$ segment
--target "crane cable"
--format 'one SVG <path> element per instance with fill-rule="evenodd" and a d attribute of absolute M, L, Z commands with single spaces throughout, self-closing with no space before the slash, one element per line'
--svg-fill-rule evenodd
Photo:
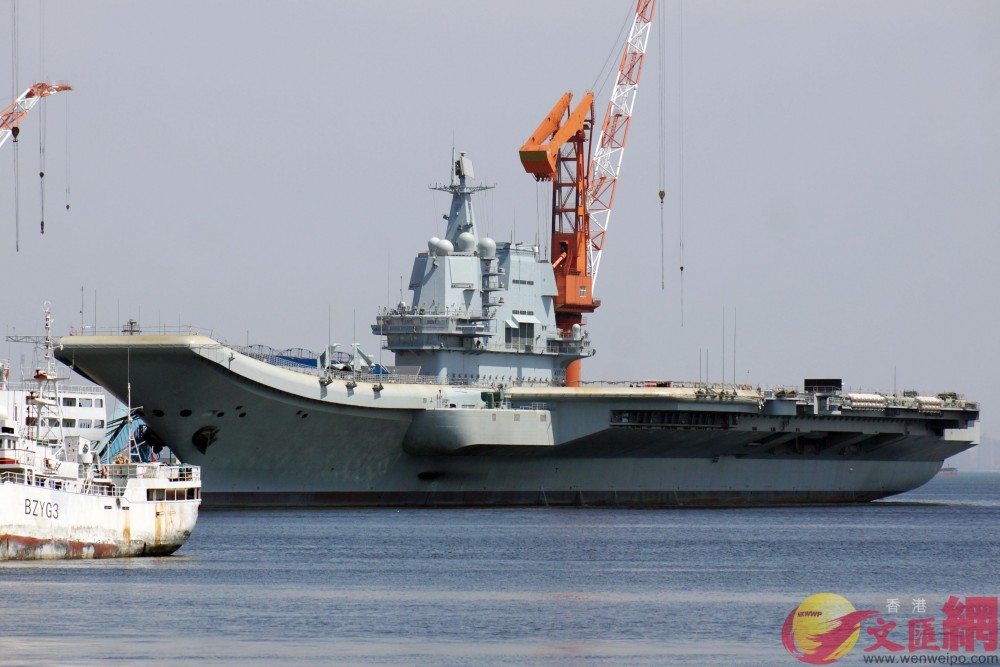
<path fill-rule="evenodd" d="M 12 96 L 15 101 L 18 97 L 18 86 L 17 82 L 18 74 L 18 4 L 17 0 L 11 0 L 12 18 L 12 39 L 11 43 L 12 53 L 12 74 L 11 78 L 12 86 Z M 14 199 L 15 239 L 15 248 L 19 253 L 19 189 L 18 174 L 19 170 L 18 149 L 18 135 L 16 127 L 12 128 L 14 172 L 13 177 Z"/>
<path fill-rule="evenodd" d="M 70 177 L 71 173 L 70 168 L 70 110 L 71 98 L 66 100 L 65 125 L 65 162 L 66 166 L 65 197 L 65 208 L 68 212 L 70 208 Z"/>
<path fill-rule="evenodd" d="M 666 44 L 665 35 L 664 21 L 659 21 L 657 33 L 658 45 L 658 79 L 659 135 L 658 158 L 659 180 L 660 222 L 661 291 L 665 289 L 665 258 L 664 254 L 665 240 L 664 208 L 665 192 L 666 150 L 666 95 L 665 72 L 666 67 L 665 48 Z"/>
<path fill-rule="evenodd" d="M 684 324 L 684 234 L 683 169 L 684 165 L 683 98 L 683 0 L 678 1 L 678 111 L 678 171 L 677 182 L 679 253 L 680 320 L 682 328 Z M 666 144 L 666 126 L 667 122 L 666 101 L 666 38 L 665 21 L 658 23 L 658 40 L 660 46 L 658 56 L 660 93 L 659 98 L 659 176 L 660 188 L 658 193 L 660 204 L 661 258 L 661 290 L 665 288 L 665 261 L 664 257 L 665 237 L 665 216 Z"/>
<path fill-rule="evenodd" d="M 39 111 L 40 119 L 39 142 L 40 216 L 40 233 L 44 235 L 45 229 L 45 163 L 46 107 L 43 103 Z M 40 33 L 39 46 L 39 62 L 43 80 L 45 80 L 44 53 L 44 0 L 39 0 L 39 29 Z"/>
<path fill-rule="evenodd" d="M 14 142 L 14 248 L 16 252 L 21 252 L 21 190 L 19 177 L 20 169 L 20 160 L 18 159 L 17 138 L 19 128 L 12 128 L 11 132 Z M 11 75 L 10 79 L 12 94 L 15 101 L 18 97 L 17 75 L 20 68 L 18 60 L 18 54 L 21 49 L 19 43 L 20 33 L 18 29 L 17 0 L 11 0 L 11 39 L 10 43 L 11 55 Z"/>
<path fill-rule="evenodd" d="M 594 93 L 594 98 L 597 99 L 603 96 L 604 89 L 610 79 L 617 74 L 614 68 L 617 61 L 615 59 L 621 52 L 621 45 L 632 21 L 634 20 L 635 12 L 630 6 L 629 11 L 626 15 L 623 22 L 602 66 L 589 90 Z"/>
<path fill-rule="evenodd" d="M 684 90 L 683 67 L 683 0 L 679 0 L 678 5 L 678 110 L 678 207 L 679 213 L 678 218 L 680 289 L 681 311 L 681 324 L 683 328 L 684 318 L 684 288 L 683 284 L 684 268 L 684 252 L 685 246 L 684 229 L 684 111 L 683 94 Z"/>
<path fill-rule="evenodd" d="M 14 172 L 13 176 L 14 202 L 15 233 L 16 237 L 15 248 L 18 253 L 19 251 L 19 171 L 18 148 L 17 140 L 14 139 L 13 153 L 14 157 Z"/>

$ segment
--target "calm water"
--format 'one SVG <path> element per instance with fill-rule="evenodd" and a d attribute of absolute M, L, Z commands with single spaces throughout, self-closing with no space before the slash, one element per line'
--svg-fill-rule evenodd
<path fill-rule="evenodd" d="M 90 562 L 0 563 L 2 612 L 0 664 L 53 665 L 123 664 L 576 665 L 801 665 L 780 646 L 780 629 L 785 616 L 809 594 L 828 590 L 845 596 L 859 608 L 885 608 L 887 598 L 899 598 L 909 619 L 911 598 L 924 597 L 933 616 L 949 595 L 1000 595 L 1000 475 L 960 474 L 880 504 L 845 507 L 714 510 L 503 509 L 489 510 L 345 510 L 204 512 L 190 541 L 174 557 Z M 872 643 L 863 637 L 854 651 L 837 665 L 861 664 L 861 648 Z"/>

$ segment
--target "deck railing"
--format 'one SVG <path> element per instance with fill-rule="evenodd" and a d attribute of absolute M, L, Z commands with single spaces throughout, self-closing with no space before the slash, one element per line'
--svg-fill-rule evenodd
<path fill-rule="evenodd" d="M 169 466 L 156 463 L 125 463 L 121 464 L 110 464 L 101 466 L 102 473 L 106 470 L 106 478 L 132 478 L 165 479 L 173 481 L 195 481 L 200 480 L 200 468 L 191 466 Z"/>
<path fill-rule="evenodd" d="M 33 471 L 23 471 L 5 470 L 0 472 L 0 483 L 7 483 L 44 488 L 55 490 L 62 490 L 90 495 L 114 497 L 122 496 L 124 492 L 124 487 L 116 485 L 109 480 L 104 484 L 93 480 L 67 480 L 63 478 L 59 478 L 35 475 Z"/>

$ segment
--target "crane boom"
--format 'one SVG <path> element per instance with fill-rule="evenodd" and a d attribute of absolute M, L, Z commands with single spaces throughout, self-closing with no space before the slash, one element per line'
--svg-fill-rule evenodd
<path fill-rule="evenodd" d="M 553 181 L 551 259 L 557 290 L 554 306 L 556 326 L 566 335 L 578 335 L 586 314 L 594 312 L 601 302 L 594 298 L 594 288 L 643 62 L 656 0 L 637 0 L 636 11 L 623 52 L 614 88 L 602 126 L 600 137 L 592 157 L 588 156 L 594 128 L 593 93 L 588 92 L 576 109 L 570 112 L 571 93 L 564 94 L 519 151 L 523 167 L 538 180 Z M 580 386 L 580 359 L 567 365 L 565 386 Z"/>
<path fill-rule="evenodd" d="M 636 12 L 623 53 L 616 82 L 603 122 L 601 133 L 591 164 L 590 185 L 587 196 L 591 226 L 594 232 L 590 240 L 588 255 L 588 269 L 595 285 L 615 192 L 621 168 L 622 159 L 649 36 L 656 0 L 638 0 Z"/>
<path fill-rule="evenodd" d="M 17 136 L 19 123 L 41 98 L 72 89 L 70 85 L 64 82 L 54 82 L 52 83 L 38 83 L 30 87 L 0 114 L 0 146 L 2 146 L 10 136 Z"/>
<path fill-rule="evenodd" d="M 592 104 L 593 94 L 589 92 L 573 112 L 569 112 L 572 94 L 567 92 L 560 99 L 519 151 L 519 156 L 526 171 L 533 174 L 537 180 L 554 180 L 558 173 L 558 161 L 561 149 L 582 131 L 586 130 L 587 114 Z M 562 119 L 563 115 L 567 115 L 566 120 Z"/>
<path fill-rule="evenodd" d="M 525 170 L 540 181 L 553 181 L 551 259 L 557 287 L 555 306 L 557 327 L 568 332 L 574 324 L 582 324 L 582 314 L 593 312 L 599 303 L 594 301 L 587 266 L 587 253 L 589 234 L 586 205 L 589 144 L 594 124 L 593 113 L 593 93 L 587 93 L 574 110 L 570 111 L 571 93 L 565 93 L 520 150 L 519 154 Z"/>

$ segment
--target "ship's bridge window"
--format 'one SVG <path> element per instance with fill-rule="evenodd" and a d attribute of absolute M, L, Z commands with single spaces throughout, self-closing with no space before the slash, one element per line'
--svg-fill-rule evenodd
<path fill-rule="evenodd" d="M 74 419 L 63 419 L 62 422 L 62 426 L 65 428 L 72 428 L 76 426 L 76 420 Z"/>
<path fill-rule="evenodd" d="M 62 405 L 65 407 L 76 407 L 76 398 L 72 397 L 62 397 Z"/>
<path fill-rule="evenodd" d="M 517 329 L 508 327 L 505 330 L 505 343 L 511 345 L 532 344 L 534 340 L 534 323 L 523 322 L 518 324 Z"/>
<path fill-rule="evenodd" d="M 147 501 L 171 501 L 194 500 L 200 498 L 200 489 L 194 488 L 164 489 L 147 489 Z"/>
<path fill-rule="evenodd" d="M 88 398 L 80 398 L 79 401 L 79 406 L 87 408 L 93 407 L 93 400 Z"/>
<path fill-rule="evenodd" d="M 92 427 L 91 424 L 91 420 L 87 420 L 81 419 L 82 420 L 78 420 L 78 427 L 82 429 L 88 429 Z"/>
<path fill-rule="evenodd" d="M 94 420 L 93 424 L 93 428 L 104 428 L 105 425 L 104 420 L 101 420 L 97 419 L 99 420 Z"/>
<path fill-rule="evenodd" d="M 97 398 L 95 399 L 94 400 L 94 407 L 96 407 L 100 408 L 104 406 L 103 398 Z"/>

